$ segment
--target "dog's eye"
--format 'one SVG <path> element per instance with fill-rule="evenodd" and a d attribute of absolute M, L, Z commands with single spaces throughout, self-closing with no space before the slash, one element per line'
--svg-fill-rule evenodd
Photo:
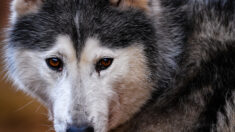
<path fill-rule="evenodd" d="M 113 58 L 103 58 L 101 59 L 97 62 L 95 67 L 97 72 L 99 72 L 103 70 L 105 70 L 112 64 L 113 60 Z"/>
<path fill-rule="evenodd" d="M 63 63 L 59 58 L 53 57 L 55 58 L 50 58 L 46 59 L 46 62 L 49 68 L 51 68 L 53 70 L 58 71 L 62 71 L 63 69 Z"/>

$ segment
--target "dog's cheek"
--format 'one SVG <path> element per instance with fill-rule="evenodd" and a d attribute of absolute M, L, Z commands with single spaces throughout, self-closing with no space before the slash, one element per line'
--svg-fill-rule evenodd
<path fill-rule="evenodd" d="M 136 45 L 128 48 L 120 52 L 119 60 L 121 65 L 117 66 L 119 70 L 112 82 L 113 82 L 112 86 L 116 94 L 112 99 L 110 103 L 109 110 L 109 129 L 112 129 L 132 118 L 132 116 L 140 110 L 140 109 L 147 101 L 151 96 L 152 88 L 152 84 L 149 78 L 149 70 L 147 65 L 143 47 L 141 46 Z"/>
<path fill-rule="evenodd" d="M 9 68 L 8 73 L 9 79 L 13 80 L 14 84 L 20 89 L 24 91 L 26 93 L 32 96 L 37 98 L 41 102 L 48 106 L 50 105 L 48 91 L 51 83 L 49 82 L 52 82 L 52 78 L 50 78 L 48 72 L 47 74 L 43 64 L 43 63 L 40 57 L 36 57 L 34 53 L 30 51 L 26 51 L 18 49 L 13 49 L 9 48 L 7 53 L 6 58 L 8 58 L 8 60 L 5 65 L 12 68 Z M 14 52 L 9 52 L 12 50 Z"/>

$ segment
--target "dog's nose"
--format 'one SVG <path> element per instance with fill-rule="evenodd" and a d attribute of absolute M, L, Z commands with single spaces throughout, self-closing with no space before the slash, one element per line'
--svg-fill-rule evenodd
<path fill-rule="evenodd" d="M 75 126 L 71 126 L 68 128 L 67 128 L 66 132 L 94 132 L 94 128 L 92 126 L 84 125 L 79 127 Z"/>

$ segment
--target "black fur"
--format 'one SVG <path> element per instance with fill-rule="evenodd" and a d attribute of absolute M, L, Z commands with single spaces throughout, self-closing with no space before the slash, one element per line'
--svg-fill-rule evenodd
<path fill-rule="evenodd" d="M 10 31 L 10 35 L 12 46 L 26 48 L 36 50 L 44 50 L 50 48 L 53 44 L 55 37 L 59 34 L 67 34 L 73 36 L 75 47 L 82 48 L 85 38 L 95 36 L 102 40 L 102 44 L 108 47 L 113 47 L 120 48 L 128 46 L 131 43 L 154 43 L 153 37 L 155 36 L 153 27 L 150 20 L 144 15 L 144 13 L 137 10 L 132 10 L 120 11 L 110 6 L 107 1 L 100 1 L 86 0 L 88 1 L 76 0 L 69 1 L 63 0 L 56 1 L 48 0 L 43 6 L 38 14 L 30 14 L 18 19 L 11 32 Z M 78 14 L 78 20 L 73 20 L 76 18 L 76 14 Z"/>

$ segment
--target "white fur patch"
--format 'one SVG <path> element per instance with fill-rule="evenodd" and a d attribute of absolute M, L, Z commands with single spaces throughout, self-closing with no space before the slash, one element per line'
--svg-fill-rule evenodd
<path fill-rule="evenodd" d="M 61 58 L 64 64 L 63 72 L 61 73 L 57 73 L 53 72 L 50 74 L 54 74 L 53 81 L 54 82 L 50 82 L 54 85 L 49 89 L 50 93 L 50 94 L 53 104 L 54 122 L 54 126 L 56 131 L 65 131 L 67 127 L 67 125 L 71 123 L 71 114 L 69 113 L 70 109 L 70 107 L 72 104 L 72 95 L 73 89 L 72 91 L 73 86 L 72 86 L 74 81 L 73 81 L 77 75 L 78 71 L 76 55 L 75 48 L 74 50 L 73 43 L 69 36 L 59 35 L 56 42 L 55 41 L 55 46 L 50 50 L 43 54 L 44 58 L 56 57 Z M 48 68 L 48 72 L 51 72 L 51 69 Z"/>
<path fill-rule="evenodd" d="M 95 125 L 95 131 L 102 132 L 103 132 L 107 131 L 109 107 L 108 109 L 109 100 L 112 98 L 113 92 L 113 91 L 109 82 L 109 78 L 108 76 L 112 69 L 112 65 L 106 70 L 100 72 L 100 75 L 96 72 L 95 67 L 96 62 L 100 59 L 105 57 L 109 57 L 114 58 L 116 57 L 113 51 L 104 47 L 101 47 L 100 44 L 99 40 L 90 38 L 86 41 L 85 46 L 82 51 L 80 60 L 79 64 L 79 68 L 81 72 L 82 83 L 83 83 L 85 97 L 87 101 L 87 107 L 90 114 L 89 119 L 89 120 L 93 120 L 93 124 Z"/>

